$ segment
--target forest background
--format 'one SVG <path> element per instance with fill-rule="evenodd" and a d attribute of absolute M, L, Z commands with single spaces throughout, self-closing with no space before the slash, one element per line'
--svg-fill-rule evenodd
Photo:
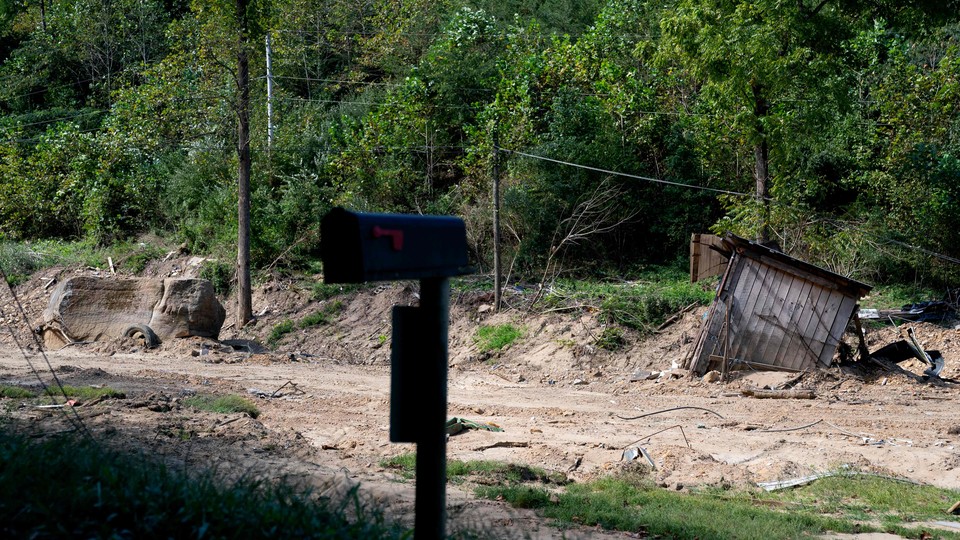
<path fill-rule="evenodd" d="M 251 261 L 254 268 L 312 268 L 317 258 L 320 218 L 333 205 L 368 211 L 456 214 L 466 220 L 473 263 L 488 273 L 493 256 L 491 184 L 495 169 L 500 172 L 504 253 L 513 279 L 560 275 L 623 276 L 646 265 L 676 262 L 685 256 L 691 233 L 712 230 L 774 240 L 787 252 L 856 279 L 949 284 L 960 270 L 960 2 L 873 0 L 246 0 L 0 0 L 0 242 L 63 240 L 100 245 L 128 241 L 150 231 L 186 244 L 188 250 L 233 259 L 237 247 L 238 129 L 243 93 L 237 58 L 250 59 Z"/>

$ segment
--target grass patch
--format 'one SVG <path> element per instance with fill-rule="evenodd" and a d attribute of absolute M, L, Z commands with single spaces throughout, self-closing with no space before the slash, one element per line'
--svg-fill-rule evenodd
<path fill-rule="evenodd" d="M 539 468 L 522 465 L 486 460 L 463 461 L 459 460 L 447 460 L 447 475 L 448 483 L 458 484 L 470 479 L 474 479 L 477 483 L 491 485 L 518 484 L 529 482 L 563 485 L 568 483 L 566 476 L 561 473 L 551 473 Z M 392 469 L 405 479 L 415 479 L 416 467 L 416 452 L 402 454 L 380 461 L 379 465 L 387 469 Z"/>
<path fill-rule="evenodd" d="M 108 450 L 84 438 L 59 436 L 38 443 L 12 433 L 0 432 L 0 529 L 7 538 L 216 538 L 396 539 L 409 537 L 409 532 L 386 521 L 381 512 L 362 503 L 354 491 L 340 501 L 316 496 L 306 488 L 290 484 L 268 482 L 246 475 L 237 481 L 230 481 L 209 471 L 199 471 L 189 475 L 154 462 L 148 456 L 124 454 Z"/>
<path fill-rule="evenodd" d="M 619 475 L 567 487 L 563 492 L 555 493 L 541 486 L 526 484 L 509 484 L 501 486 L 485 486 L 477 490 L 478 496 L 504 499 L 515 507 L 538 509 L 546 517 L 557 520 L 562 525 L 577 524 L 602 527 L 609 530 L 640 532 L 646 536 L 685 539 L 724 539 L 811 538 L 829 531 L 848 533 L 883 531 L 910 537 L 920 537 L 920 530 L 910 525 L 912 521 L 945 519 L 945 510 L 960 497 L 960 492 L 927 486 L 919 486 L 895 480 L 855 474 L 826 478 L 800 488 L 769 493 L 756 491 L 730 491 L 718 488 L 709 488 L 690 493 L 680 493 L 658 488 L 643 474 L 626 472 Z M 960 538 L 953 533 L 937 533 L 944 538 Z"/>
<path fill-rule="evenodd" d="M 868 298 L 861 301 L 862 307 L 876 309 L 900 309 L 905 306 L 926 301 L 943 299 L 945 291 L 912 284 L 891 284 L 875 286 Z"/>
<path fill-rule="evenodd" d="M 344 306 L 343 302 L 336 300 L 326 304 L 319 310 L 311 314 L 304 317 L 297 325 L 301 328 L 308 328 L 314 326 L 329 324 L 333 319 L 334 316 L 338 314 L 343 310 Z"/>
<path fill-rule="evenodd" d="M 321 282 L 315 282 L 310 286 L 311 294 L 311 300 L 318 301 L 326 300 L 336 296 L 353 292 L 361 289 L 364 284 L 328 284 Z"/>
<path fill-rule="evenodd" d="M 9 385 L 0 385 L 0 398 L 21 399 L 28 399 L 37 397 L 37 394 L 27 389 L 21 387 Z"/>
<path fill-rule="evenodd" d="M 17 285 L 26 281 L 30 275 L 40 270 L 54 266 L 84 266 L 101 267 L 105 266 L 107 257 L 104 251 L 91 242 L 59 242 L 51 240 L 24 243 L 5 241 L 0 241 L 0 266 L 11 286 Z"/>
<path fill-rule="evenodd" d="M 258 417 L 260 413 L 259 409 L 250 401 L 243 397 L 236 395 L 225 395 L 221 396 L 208 394 L 198 394 L 184 399 L 183 404 L 200 410 L 222 414 L 237 413 L 243 413 L 253 418 Z"/>
<path fill-rule="evenodd" d="M 821 479 L 801 489 L 785 491 L 776 495 L 778 500 L 796 504 L 816 513 L 829 514 L 841 514 L 855 519 L 879 521 L 886 528 L 899 526 L 905 522 L 945 519 L 945 511 L 960 498 L 960 492 L 929 486 L 921 486 L 885 478 L 861 474 L 845 474 Z"/>
<path fill-rule="evenodd" d="M 523 329 L 510 324 L 502 324 L 500 325 L 482 325 L 477 328 L 474 339 L 481 351 L 498 351 L 507 347 L 523 336 Z"/>
<path fill-rule="evenodd" d="M 416 462 L 416 453 L 405 453 L 382 460 L 378 463 L 383 468 L 392 470 L 403 478 L 408 480 L 415 478 Z"/>
<path fill-rule="evenodd" d="M 120 266 L 124 269 L 134 274 L 139 274 L 143 272 L 151 261 L 161 259 L 166 255 L 167 251 L 160 247 L 148 244 L 136 244 L 132 245 L 119 245 L 114 248 L 120 251 L 130 251 L 125 255 L 118 255 L 117 258 L 121 260 Z"/>
<path fill-rule="evenodd" d="M 671 267 L 658 267 L 641 273 L 636 280 L 628 283 L 567 280 L 558 280 L 542 300 L 547 308 L 568 306 L 598 309 L 604 322 L 637 330 L 643 333 L 650 333 L 672 315 L 692 305 L 708 305 L 715 296 L 715 282 L 690 283 L 688 275 L 681 270 Z M 607 345 L 616 345 L 613 340 Z"/>
<path fill-rule="evenodd" d="M 275 347 L 282 337 L 287 334 L 292 333 L 295 329 L 295 323 L 291 320 L 287 319 L 275 325 L 271 330 L 267 338 L 267 344 L 272 347 Z"/>
<path fill-rule="evenodd" d="M 47 395 L 56 397 L 65 395 L 69 398 L 83 399 L 90 400 L 100 398 L 113 398 L 122 399 L 126 397 L 125 393 L 109 387 L 101 387 L 83 386 L 79 387 L 70 385 L 63 385 L 62 388 L 57 386 L 51 386 L 47 387 L 44 393 Z"/>

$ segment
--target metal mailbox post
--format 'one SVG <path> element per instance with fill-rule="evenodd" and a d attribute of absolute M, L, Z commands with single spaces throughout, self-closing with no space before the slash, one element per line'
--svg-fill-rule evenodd
<path fill-rule="evenodd" d="M 420 281 L 420 307 L 394 306 L 392 316 L 390 437 L 392 442 L 412 442 L 417 444 L 416 471 L 415 533 L 418 540 L 443 538 L 445 534 L 446 440 L 448 336 L 449 310 L 449 277 L 473 273 L 467 263 L 465 222 L 456 217 L 360 213 L 334 208 L 321 221 L 321 253 L 325 283 L 358 283 L 372 281 L 416 279 Z"/>

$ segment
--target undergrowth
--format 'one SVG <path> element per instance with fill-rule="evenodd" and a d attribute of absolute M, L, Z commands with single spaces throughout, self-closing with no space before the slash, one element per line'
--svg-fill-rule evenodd
<path fill-rule="evenodd" d="M 223 414 L 236 413 L 243 413 L 255 419 L 260 413 L 259 409 L 250 401 L 240 396 L 234 395 L 224 395 L 198 394 L 184 399 L 183 404 L 197 409 L 212 412 Z"/>
<path fill-rule="evenodd" d="M 474 340 L 482 352 L 491 351 L 499 351 L 511 345 L 523 336 L 523 329 L 512 324 L 507 323 L 498 325 L 482 325 L 477 328 L 474 336 Z"/>
<path fill-rule="evenodd" d="M 543 303 L 546 309 L 584 309 L 599 310 L 604 322 L 646 333 L 652 332 L 671 316 L 693 306 L 709 305 L 715 295 L 716 279 L 697 283 L 690 283 L 688 275 L 677 268 L 665 267 L 645 271 L 630 282 L 608 282 L 561 280 L 556 281 L 544 296 Z M 610 334 L 602 345 L 606 348 L 618 346 L 616 335 Z"/>
<path fill-rule="evenodd" d="M 232 482 L 211 471 L 200 471 L 190 475 L 169 469 L 146 456 L 124 454 L 106 449 L 92 441 L 74 436 L 55 436 L 40 442 L 0 430 L 0 535 L 9 538 L 222 538 L 398 539 L 406 537 L 408 533 L 398 526 L 387 522 L 379 510 L 362 504 L 355 489 L 340 501 L 315 496 L 305 487 L 256 479 L 250 474 Z"/>
<path fill-rule="evenodd" d="M 535 508 L 546 517 L 557 520 L 561 526 L 575 524 L 601 527 L 608 530 L 642 532 L 645 536 L 681 539 L 725 539 L 812 538 L 828 532 L 855 533 L 882 531 L 910 538 L 927 536 L 912 523 L 923 520 L 943 520 L 947 508 L 960 497 L 957 491 L 855 473 L 839 474 L 795 489 L 770 492 L 709 487 L 686 493 L 666 490 L 656 486 L 644 470 L 628 470 L 621 473 L 580 484 L 571 484 L 561 491 L 533 483 L 510 483 L 477 488 L 477 496 L 504 500 L 517 508 Z M 938 532 L 940 538 L 960 538 L 958 534 Z"/>

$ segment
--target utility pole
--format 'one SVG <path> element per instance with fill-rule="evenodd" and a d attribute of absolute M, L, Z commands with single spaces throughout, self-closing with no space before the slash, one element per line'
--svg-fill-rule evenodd
<path fill-rule="evenodd" d="M 251 167 L 249 110 L 250 104 L 249 93 L 248 24 L 247 10 L 248 0 L 236 0 L 236 15 L 239 28 L 237 66 L 238 101 L 237 105 L 238 123 L 238 253 L 237 266 L 238 294 L 235 327 L 238 331 L 252 319 L 252 296 L 250 274 L 250 183 Z"/>
<path fill-rule="evenodd" d="M 500 186 L 499 153 L 497 134 L 495 125 L 492 131 L 493 153 L 493 231 L 494 253 L 494 312 L 499 311 L 501 306 L 502 282 L 501 266 L 500 225 Z"/>

